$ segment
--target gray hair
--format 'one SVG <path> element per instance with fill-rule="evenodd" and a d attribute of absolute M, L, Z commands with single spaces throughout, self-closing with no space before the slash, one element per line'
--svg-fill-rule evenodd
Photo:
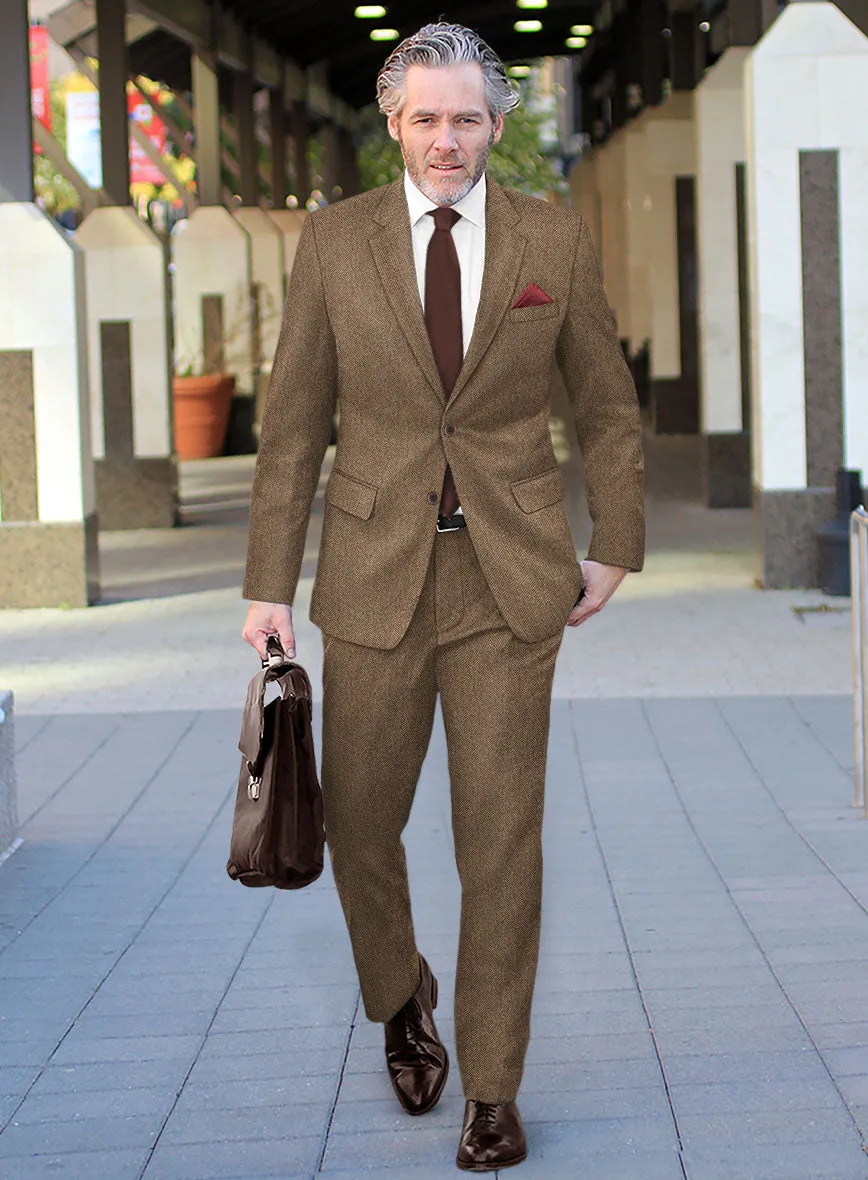
<path fill-rule="evenodd" d="M 520 103 L 520 92 L 509 82 L 503 62 L 479 35 L 464 25 L 442 22 L 428 24 L 400 42 L 387 58 L 377 78 L 377 100 L 380 111 L 387 115 L 400 114 L 406 100 L 406 72 L 411 65 L 419 65 L 433 68 L 474 62 L 482 67 L 485 93 L 490 115 L 493 120 L 500 113 L 507 114 Z"/>

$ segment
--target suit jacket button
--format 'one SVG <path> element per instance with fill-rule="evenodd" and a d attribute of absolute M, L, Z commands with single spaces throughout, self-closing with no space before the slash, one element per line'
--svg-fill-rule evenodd
<path fill-rule="evenodd" d="M 439 504 L 439 496 L 437 492 L 433 491 L 428 493 L 427 497 L 428 503 L 433 506 Z"/>
<path fill-rule="evenodd" d="M 444 431 L 446 435 L 450 436 L 456 434 L 456 429 L 453 423 L 447 423 L 444 427 Z"/>

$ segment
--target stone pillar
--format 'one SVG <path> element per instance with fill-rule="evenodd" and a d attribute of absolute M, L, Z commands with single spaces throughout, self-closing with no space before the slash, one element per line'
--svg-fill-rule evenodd
<path fill-rule="evenodd" d="M 620 130 L 596 150 L 600 200 L 600 228 L 599 259 L 607 297 L 616 320 L 618 332 L 626 351 L 632 347 L 627 253 L 626 200 L 626 135 Z"/>
<path fill-rule="evenodd" d="M 85 606 L 99 596 L 97 528 L 88 416 L 88 384 L 82 255 L 33 202 L 27 0 L 10 0 L 4 7 L 0 55 L 0 108 L 4 112 L 0 134 L 0 607 Z"/>
<path fill-rule="evenodd" d="M 283 235 L 268 212 L 259 208 L 239 207 L 233 214 L 248 235 L 251 243 L 251 260 L 253 287 L 253 362 L 256 403 L 255 421 L 260 422 L 279 333 L 284 299 L 284 262 Z"/>
<path fill-rule="evenodd" d="M 665 103 L 644 115 L 647 144 L 647 173 L 644 239 L 647 244 L 647 261 L 650 280 L 651 319 L 651 371 L 650 399 L 653 428 L 660 433 L 696 433 L 699 427 L 697 282 L 696 277 L 695 177 L 692 93 L 672 93 Z"/>
<path fill-rule="evenodd" d="M 750 339 L 745 202 L 744 67 L 747 49 L 730 47 L 706 75 L 695 91 L 699 278 L 701 426 L 703 434 L 706 502 L 709 507 L 750 507 L 752 500 L 750 445 Z"/>
<path fill-rule="evenodd" d="M 257 146 L 255 132 L 253 100 L 254 91 L 252 71 L 242 70 L 233 74 L 233 99 L 238 141 L 239 190 L 243 205 L 248 206 L 259 206 L 259 192 L 257 166 Z"/>
<path fill-rule="evenodd" d="M 170 527 L 177 521 L 177 472 L 172 443 L 171 368 L 167 259 L 164 245 L 129 206 L 94 209 L 76 232 L 75 241 L 84 253 L 88 319 L 91 425 L 95 465 L 97 505 L 101 530 Z"/>
<path fill-rule="evenodd" d="M 311 192 L 308 156 L 308 120 L 306 103 L 302 100 L 293 101 L 291 113 L 291 138 L 293 190 L 298 200 L 299 208 L 304 208 Z"/>
<path fill-rule="evenodd" d="M 116 205 L 128 205 L 130 200 L 129 127 L 128 103 L 126 89 L 129 73 L 125 26 L 126 0 L 96 0 L 96 22 L 99 62 L 98 78 L 102 169 L 102 187 Z"/>
<path fill-rule="evenodd" d="M 282 85 L 271 89 L 269 93 L 269 127 L 271 144 L 270 173 L 271 200 L 274 208 L 279 209 L 284 207 L 287 194 L 287 183 L 286 166 L 287 162 L 286 145 L 287 130 L 285 89 Z"/>
<path fill-rule="evenodd" d="M 173 298 L 175 326 L 175 369 L 179 372 L 226 372 L 235 376 L 237 392 L 251 398 L 254 392 L 252 311 L 251 304 L 252 265 L 250 238 L 237 219 L 223 207 L 201 205 L 188 219 L 178 222 L 172 230 Z"/>
<path fill-rule="evenodd" d="M 288 283 L 294 261 L 301 230 L 307 211 L 303 208 L 296 209 L 268 210 L 268 215 L 279 230 L 283 238 L 284 295 L 288 287 Z"/>
<path fill-rule="evenodd" d="M 649 242 L 646 231 L 649 169 L 647 123 L 652 114 L 645 110 L 623 128 L 624 143 L 626 290 L 630 305 L 630 357 L 649 351 L 652 334 L 651 276 L 648 258 Z M 640 400 L 644 402 L 647 391 L 640 390 Z"/>
<path fill-rule="evenodd" d="M 322 125 L 321 134 L 323 145 L 323 192 L 329 204 L 345 194 L 341 191 L 339 195 L 334 190 L 341 185 L 342 178 L 341 171 L 339 128 L 332 121 L 327 121 Z"/>
<path fill-rule="evenodd" d="M 221 170 L 220 114 L 216 64 L 212 57 L 203 53 L 193 52 L 191 62 L 195 139 L 197 154 L 197 179 L 199 200 L 204 205 L 221 205 L 223 197 Z"/>
<path fill-rule="evenodd" d="M 832 517 L 834 473 L 841 465 L 868 471 L 868 274 L 868 232 L 865 213 L 865 181 L 868 176 L 868 38 L 831 3 L 810 1 L 788 5 L 747 58 L 745 69 L 752 346 L 754 495 L 763 584 L 769 588 L 818 585 L 816 527 Z"/>

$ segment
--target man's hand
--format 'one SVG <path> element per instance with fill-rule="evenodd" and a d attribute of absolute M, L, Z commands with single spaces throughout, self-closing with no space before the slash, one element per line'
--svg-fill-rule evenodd
<path fill-rule="evenodd" d="M 241 637 L 254 647 L 262 658 L 266 659 L 266 641 L 269 635 L 277 633 L 287 658 L 295 658 L 295 640 L 292 622 L 292 611 L 288 605 L 253 601 L 250 606 Z"/>
<path fill-rule="evenodd" d="M 589 560 L 585 560 L 580 563 L 584 579 L 584 593 L 579 602 L 575 605 L 568 618 L 567 625 L 571 627 L 577 626 L 602 609 L 628 572 L 625 568 L 605 564 Z"/>

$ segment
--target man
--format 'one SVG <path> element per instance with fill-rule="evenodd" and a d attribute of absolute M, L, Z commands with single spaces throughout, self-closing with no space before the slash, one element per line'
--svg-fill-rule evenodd
<path fill-rule="evenodd" d="M 261 652 L 271 632 L 294 654 L 291 608 L 303 555 L 306 528 L 336 400 L 341 413 L 334 464 L 326 487 L 322 539 L 309 613 L 324 641 L 322 780 L 327 841 L 369 1020 L 384 1022 L 387 1070 L 402 1106 L 412 1115 L 432 1109 L 445 1084 L 449 1060 L 433 1021 L 438 982 L 415 945 L 402 836 L 440 696 L 447 737 L 454 842 L 463 895 L 455 994 L 455 1042 L 466 1104 L 456 1163 L 466 1170 L 495 1170 L 526 1158 L 525 1137 L 516 1101 L 528 1039 L 540 930 L 542 810 L 552 677 L 564 625 L 577 626 L 602 607 L 628 571 L 642 568 L 644 548 L 641 445 L 636 397 L 600 283 L 587 228 L 578 214 L 497 185 L 484 175 L 489 153 L 518 99 L 491 48 L 462 25 L 429 25 L 396 47 L 378 78 L 378 99 L 407 164 L 403 179 L 309 215 L 300 236 L 263 424 L 254 484 L 245 596 L 252 600 L 243 636 Z M 548 430 L 551 369 L 561 366 L 583 451 L 593 536 L 587 560 L 578 563 L 562 503 L 563 487 Z"/>

